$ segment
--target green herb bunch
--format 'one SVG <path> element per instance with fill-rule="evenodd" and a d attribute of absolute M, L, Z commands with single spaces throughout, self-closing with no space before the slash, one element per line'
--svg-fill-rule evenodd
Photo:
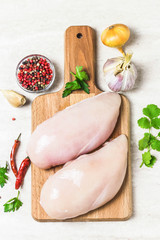
<path fill-rule="evenodd" d="M 19 197 L 20 191 L 18 191 L 17 197 L 15 197 L 6 202 L 3 206 L 4 206 L 4 212 L 9 212 L 13 211 L 14 213 L 15 209 L 17 211 L 23 204 L 19 199 Z"/>
<path fill-rule="evenodd" d="M 89 79 L 88 74 L 84 71 L 82 71 L 83 67 L 81 66 L 76 66 L 76 74 L 72 72 L 70 72 L 75 78 L 75 80 L 71 82 L 67 82 L 65 86 L 65 90 L 63 92 L 62 98 L 66 97 L 72 93 L 72 91 L 81 89 L 85 91 L 85 92 L 89 94 L 90 90 L 89 92 L 89 85 L 84 81 L 88 81 Z"/>
<path fill-rule="evenodd" d="M 0 184 L 1 188 L 3 188 L 7 181 L 8 180 L 8 176 L 6 175 L 8 172 L 8 164 L 6 161 L 6 166 L 5 167 L 1 167 L 0 170 Z"/>
<path fill-rule="evenodd" d="M 156 161 L 156 157 L 150 154 L 152 149 L 158 151 L 160 151 L 160 133 L 159 131 L 155 137 L 151 132 L 152 128 L 159 130 L 160 128 L 160 108 L 157 107 L 157 105 L 151 104 L 144 108 L 143 109 L 143 114 L 146 116 L 139 119 L 138 122 L 139 127 L 143 128 L 144 129 L 148 129 L 148 132 L 144 133 L 144 137 L 143 138 L 139 140 L 139 150 L 143 151 L 143 150 L 147 149 L 146 150 L 142 155 L 142 162 L 140 166 L 141 167 L 142 167 L 144 163 L 147 167 L 153 167 Z"/>
<path fill-rule="evenodd" d="M 4 212 L 9 212 L 13 211 L 13 213 L 16 209 L 16 211 L 21 207 L 23 203 L 19 200 L 19 196 L 20 192 L 19 190 L 18 193 L 17 197 L 15 197 L 6 202 L 3 206 L 4 206 Z M 9 167 L 7 162 L 6 161 L 6 166 L 4 167 L 0 167 L 0 184 L 1 188 L 3 188 L 7 182 L 8 180 L 8 174 L 7 176 L 9 169 Z"/>

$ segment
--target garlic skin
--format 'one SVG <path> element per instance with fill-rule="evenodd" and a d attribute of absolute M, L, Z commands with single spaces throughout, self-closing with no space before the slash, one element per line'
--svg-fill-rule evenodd
<path fill-rule="evenodd" d="M 0 90 L 3 94 L 4 96 L 13 107 L 19 107 L 23 106 L 26 102 L 26 98 L 22 95 L 12 90 Z"/>
<path fill-rule="evenodd" d="M 105 76 L 105 80 L 110 90 L 114 91 L 115 92 L 126 91 L 131 90 L 134 86 L 137 76 L 137 72 L 136 68 L 134 64 L 130 62 L 132 55 L 133 54 L 129 53 L 124 57 L 119 57 L 108 59 L 104 65 L 103 70 Z"/>

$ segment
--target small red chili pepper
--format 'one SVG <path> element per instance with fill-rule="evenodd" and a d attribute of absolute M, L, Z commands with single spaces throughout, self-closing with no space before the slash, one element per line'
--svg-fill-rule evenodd
<path fill-rule="evenodd" d="M 13 121 L 15 121 L 17 119 L 13 117 L 12 120 Z"/>
<path fill-rule="evenodd" d="M 18 174 L 15 160 L 15 156 L 20 143 L 19 139 L 21 135 L 21 132 L 18 137 L 15 141 L 11 151 L 10 158 L 10 162 L 11 168 L 15 176 L 17 177 Z"/>
<path fill-rule="evenodd" d="M 18 174 L 16 178 L 15 187 L 15 189 L 20 189 L 18 188 L 22 185 L 25 175 L 30 164 L 30 160 L 29 157 L 26 157 L 22 162 L 19 168 Z"/>

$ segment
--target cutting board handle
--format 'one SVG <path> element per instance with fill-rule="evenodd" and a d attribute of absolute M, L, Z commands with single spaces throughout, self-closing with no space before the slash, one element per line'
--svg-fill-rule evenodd
<path fill-rule="evenodd" d="M 88 82 L 90 90 L 90 93 L 95 93 L 96 88 L 95 83 L 95 32 L 91 27 L 87 26 L 70 26 L 65 32 L 65 68 L 64 79 L 64 83 L 67 83 L 68 81 L 72 81 L 74 80 L 74 76 L 70 74 L 71 71 L 75 73 L 76 67 L 77 66 L 83 66 L 83 69 L 88 73 L 90 80 Z M 79 93 L 80 95 L 83 91 L 74 91 L 75 94 Z"/>

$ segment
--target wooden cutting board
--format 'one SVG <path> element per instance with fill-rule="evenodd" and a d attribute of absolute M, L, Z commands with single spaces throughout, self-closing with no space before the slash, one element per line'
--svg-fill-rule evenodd
<path fill-rule="evenodd" d="M 57 112 L 86 98 L 94 96 L 102 92 L 95 87 L 95 63 L 96 59 L 95 54 L 95 31 L 91 28 L 87 26 L 72 26 L 67 29 L 65 33 L 65 83 L 74 79 L 70 72 L 71 71 L 75 72 L 76 65 L 83 66 L 90 76 L 89 87 L 90 85 L 90 93 L 89 95 L 82 91 L 76 91 L 69 96 L 63 99 L 62 95 L 63 89 L 59 92 L 39 96 L 33 101 L 32 108 L 32 131 L 41 123 L 45 120 L 53 116 Z M 132 215 L 132 196 L 131 173 L 131 167 L 130 150 L 129 150 L 128 157 L 128 166 L 126 176 L 123 184 L 117 195 L 108 203 L 104 206 L 85 215 L 69 220 L 70 221 L 95 221 L 118 220 L 126 220 Z M 48 216 L 41 207 L 39 202 L 41 189 L 44 183 L 50 175 L 59 170 L 63 166 L 60 166 L 47 170 L 40 169 L 33 164 L 31 165 L 32 179 L 32 214 L 33 218 L 39 221 L 56 221 Z M 123 133 L 128 137 L 129 143 L 129 149 L 130 149 L 130 108 L 129 103 L 126 97 L 122 96 L 122 103 L 119 118 L 115 129 L 111 137 L 114 138 Z M 106 113 L 103 114 L 108 114 L 106 108 Z"/>

